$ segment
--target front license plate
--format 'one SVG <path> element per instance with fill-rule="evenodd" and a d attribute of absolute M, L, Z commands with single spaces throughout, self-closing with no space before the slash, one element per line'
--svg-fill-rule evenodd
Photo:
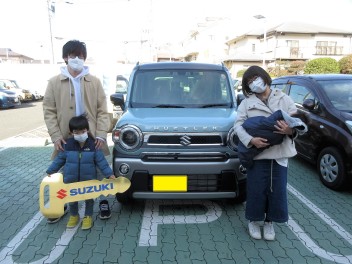
<path fill-rule="evenodd" d="M 153 192 L 186 192 L 187 190 L 187 176 L 185 175 L 176 175 L 172 176 L 164 175 L 154 175 L 153 178 Z"/>

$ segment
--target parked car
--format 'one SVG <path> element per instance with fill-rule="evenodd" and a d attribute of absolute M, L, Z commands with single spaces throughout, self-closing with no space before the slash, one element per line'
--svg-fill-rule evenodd
<path fill-rule="evenodd" d="M 242 78 L 236 78 L 234 79 L 233 80 L 234 85 L 233 87 L 235 95 L 236 100 L 238 105 L 239 105 L 240 101 L 244 99 L 244 96 L 242 90 Z"/>
<path fill-rule="evenodd" d="M 315 164 L 321 180 L 324 185 L 334 190 L 340 190 L 347 186 L 352 179 L 352 75 L 336 74 L 321 74 L 317 75 L 303 75 L 279 77 L 273 80 L 272 88 L 280 88 L 290 96 L 294 101 L 298 109 L 298 116 L 308 125 L 308 132 L 295 140 L 298 153 L 301 157 Z"/>
<path fill-rule="evenodd" d="M 120 93 L 124 95 L 124 99 L 126 100 L 127 92 L 127 90 L 129 82 L 127 78 L 121 75 L 117 75 L 116 80 L 116 89 L 115 93 Z M 115 125 L 118 120 L 122 114 L 123 112 L 123 111 L 120 106 L 116 105 L 114 105 L 113 108 L 113 124 Z"/>
<path fill-rule="evenodd" d="M 1 109 L 10 108 L 14 107 L 21 104 L 21 103 L 16 94 L 16 93 L 6 88 L 0 83 L 0 107 Z"/>
<path fill-rule="evenodd" d="M 25 98 L 26 96 L 26 100 L 40 100 L 44 98 L 44 91 L 41 92 L 39 89 L 29 88 L 25 89 L 22 90 L 26 92 Z M 16 80 L 9 80 L 19 89 L 21 89 L 21 87 Z"/>
<path fill-rule="evenodd" d="M 113 169 L 116 176 L 123 176 L 131 179 L 131 188 L 125 193 L 115 195 L 118 201 L 125 202 L 131 199 L 203 199 L 224 198 L 239 202 L 245 200 L 246 186 L 246 172 L 240 164 L 235 143 L 233 126 L 237 113 L 237 106 L 234 98 L 233 85 L 229 72 L 224 65 L 178 62 L 161 62 L 138 65 L 132 71 L 128 88 L 126 100 L 124 93 L 118 93 L 111 95 L 111 100 L 115 106 L 120 106 L 123 111 L 112 133 L 112 138 L 114 142 L 113 157 Z"/>
<path fill-rule="evenodd" d="M 31 100 L 31 95 L 29 91 L 24 89 L 19 88 L 12 80 L 8 79 L 0 79 L 0 85 L 5 88 L 14 92 L 20 101 L 21 102 Z"/>

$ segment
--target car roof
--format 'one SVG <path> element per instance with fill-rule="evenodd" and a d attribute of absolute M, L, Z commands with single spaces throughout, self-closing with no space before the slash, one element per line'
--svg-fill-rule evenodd
<path fill-rule="evenodd" d="M 348 79 L 352 79 L 352 74 L 305 74 L 303 75 L 297 75 L 281 76 L 274 79 L 272 80 L 289 79 L 295 78 L 304 79 L 310 79 L 318 81 L 327 80 L 332 80 L 330 79 L 339 80 Z"/>
<path fill-rule="evenodd" d="M 221 64 L 213 64 L 205 63 L 185 62 L 158 62 L 156 63 L 148 63 L 144 64 L 136 65 L 135 70 L 139 69 L 142 70 L 148 70 L 179 69 L 188 69 L 209 70 L 222 70 L 227 69 Z"/>

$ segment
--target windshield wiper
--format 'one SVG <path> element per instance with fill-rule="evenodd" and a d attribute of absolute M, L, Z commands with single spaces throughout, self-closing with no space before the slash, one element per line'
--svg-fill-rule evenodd
<path fill-rule="evenodd" d="M 167 104 L 159 104 L 161 105 L 157 105 L 152 108 L 184 108 L 184 106 L 177 105 Z"/>
<path fill-rule="evenodd" d="M 205 104 L 207 105 L 202 105 L 201 108 L 208 108 L 222 106 L 228 106 L 228 104 Z"/>

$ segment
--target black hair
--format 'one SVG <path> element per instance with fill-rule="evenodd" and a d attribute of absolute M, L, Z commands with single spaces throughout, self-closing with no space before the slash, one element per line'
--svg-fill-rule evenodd
<path fill-rule="evenodd" d="M 247 97 L 251 94 L 253 93 L 249 87 L 248 82 L 250 80 L 254 77 L 256 76 L 262 78 L 265 84 L 270 86 L 272 82 L 272 80 L 269 74 L 262 68 L 258 66 L 254 65 L 252 66 L 250 66 L 244 73 L 242 79 L 242 88 L 243 94 Z"/>
<path fill-rule="evenodd" d="M 72 134 L 74 130 L 82 130 L 86 129 L 89 130 L 89 125 L 88 120 L 86 116 L 86 114 L 83 114 L 79 116 L 72 117 L 69 122 L 69 129 Z"/>
<path fill-rule="evenodd" d="M 73 54 L 74 55 L 79 57 L 81 56 L 85 57 L 84 58 L 85 61 L 87 57 L 87 52 L 86 45 L 85 43 L 77 40 L 70 40 L 63 46 L 62 53 L 62 58 L 68 58 L 68 56 Z"/>

